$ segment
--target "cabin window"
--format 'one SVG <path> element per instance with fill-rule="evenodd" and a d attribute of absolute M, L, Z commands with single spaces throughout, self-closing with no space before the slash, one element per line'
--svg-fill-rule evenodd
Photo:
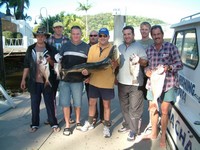
<path fill-rule="evenodd" d="M 173 41 L 173 42 L 178 48 L 181 55 L 182 62 L 187 66 L 193 69 L 195 69 L 197 66 L 199 60 L 198 47 L 196 34 L 196 30 L 194 29 L 189 29 L 191 30 L 179 31 L 177 32 L 174 40 Z"/>

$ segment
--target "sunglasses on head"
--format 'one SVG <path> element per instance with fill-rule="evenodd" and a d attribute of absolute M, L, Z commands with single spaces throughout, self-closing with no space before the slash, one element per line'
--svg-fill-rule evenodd
<path fill-rule="evenodd" d="M 99 35 L 88 35 L 91 37 L 97 37 Z"/>
<path fill-rule="evenodd" d="M 106 35 L 99 35 L 100 39 L 102 37 L 106 38 L 108 36 Z"/>

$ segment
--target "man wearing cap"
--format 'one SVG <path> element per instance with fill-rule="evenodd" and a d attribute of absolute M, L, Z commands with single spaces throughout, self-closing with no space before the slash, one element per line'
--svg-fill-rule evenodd
<path fill-rule="evenodd" d="M 93 118 L 95 117 L 97 98 L 101 97 L 103 101 L 104 111 L 104 125 L 103 134 L 105 138 L 109 138 L 111 136 L 110 131 L 111 122 L 110 121 L 110 113 L 111 115 L 110 106 L 110 102 L 114 97 L 114 85 L 115 75 L 112 67 L 111 66 L 107 68 L 102 70 L 96 70 L 91 73 L 88 80 L 89 84 L 89 112 L 88 121 L 85 121 L 85 122 L 84 126 L 80 129 L 84 132 L 94 128 L 93 123 Z M 101 28 L 99 31 L 99 42 L 91 47 L 89 51 L 88 56 L 87 62 L 98 62 L 102 60 L 108 56 L 112 47 L 112 43 L 111 45 L 108 40 L 110 38 L 108 29 L 106 28 Z M 86 69 L 82 71 L 83 75 L 87 75 L 89 74 L 87 70 Z"/>
<path fill-rule="evenodd" d="M 103 122 L 104 121 L 104 117 L 102 116 L 104 116 L 103 112 L 104 114 L 103 105 L 103 101 L 100 97 L 99 99 L 99 113 L 98 110 L 98 105 L 96 105 L 96 110 L 95 117 L 93 119 L 93 125 L 95 126 L 97 122 L 98 117 L 99 115 L 100 122 Z M 88 43 L 90 47 L 93 45 L 98 43 L 98 32 L 96 30 L 92 30 L 89 35 L 89 43 Z M 88 99 L 88 105 L 89 103 L 89 83 L 85 83 L 85 87 Z"/>
<path fill-rule="evenodd" d="M 64 27 L 62 23 L 63 22 L 58 22 L 60 21 L 56 22 L 53 24 L 53 28 L 54 34 L 50 36 L 47 40 L 48 44 L 52 45 L 52 46 L 56 47 L 57 51 L 61 51 L 60 50 L 63 44 L 67 43 L 69 40 L 69 38 L 64 35 L 63 34 Z M 57 80 L 56 84 L 56 88 L 54 92 L 54 96 L 56 97 L 57 88 L 58 88 L 59 80 Z M 76 122 L 73 119 L 70 119 L 70 123 L 72 124 Z M 70 118 L 71 118 L 72 110 L 72 106 L 70 106 Z M 47 124 L 48 124 L 48 120 L 44 123 Z M 55 99 L 55 105 L 56 103 L 56 98 Z"/>
<path fill-rule="evenodd" d="M 56 77 L 53 70 L 54 61 L 53 59 L 56 52 L 55 48 L 46 43 L 45 44 L 46 39 L 49 35 L 46 32 L 45 28 L 39 27 L 36 33 L 32 33 L 37 40 L 37 42 L 32 45 L 29 46 L 26 52 L 26 54 L 24 60 L 24 69 L 21 84 L 21 89 L 24 90 L 26 89 L 26 78 L 28 78 L 28 82 L 27 86 L 30 93 L 31 99 L 32 121 L 30 132 L 35 132 L 39 127 L 39 123 L 40 119 L 39 114 L 40 110 L 41 94 L 43 94 L 43 96 L 47 112 L 49 122 L 53 130 L 53 131 L 58 132 L 61 130 L 58 126 L 57 120 L 55 116 L 55 110 L 54 103 L 53 92 L 55 89 L 55 85 Z"/>

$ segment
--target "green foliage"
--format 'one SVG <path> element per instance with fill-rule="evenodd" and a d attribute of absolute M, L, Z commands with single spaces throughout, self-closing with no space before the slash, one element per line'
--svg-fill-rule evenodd
<path fill-rule="evenodd" d="M 164 24 L 166 23 L 162 21 L 162 20 L 150 18 L 145 17 L 133 16 L 126 16 L 126 24 L 129 25 L 133 26 L 134 27 L 138 27 L 141 25 L 139 24 L 145 21 L 149 22 L 151 25 L 160 24 Z"/>
<path fill-rule="evenodd" d="M 10 31 L 3 31 L 2 34 L 5 38 L 5 44 L 8 45 L 10 44 L 10 39 L 8 38 L 13 38 L 13 33 Z"/>
<path fill-rule="evenodd" d="M 5 38 L 13 38 L 13 33 L 10 31 L 3 31 L 2 34 Z"/>
<path fill-rule="evenodd" d="M 69 37 L 70 35 L 70 30 L 72 26 L 77 25 L 81 27 L 83 34 L 83 40 L 88 41 L 88 37 L 86 37 L 86 15 L 80 16 L 78 16 L 74 14 L 66 14 L 65 16 L 64 12 L 61 12 L 61 13 L 54 16 L 49 16 L 48 18 L 49 28 L 49 32 L 53 34 L 53 28 L 52 30 L 53 23 L 57 21 L 61 21 L 64 25 L 64 35 L 65 35 Z M 113 30 L 114 28 L 114 16 L 110 13 L 99 13 L 101 14 L 91 15 L 87 15 L 88 21 L 88 29 L 89 33 L 91 30 L 97 30 L 97 32 L 100 28 L 105 27 L 109 29 L 109 30 Z M 131 25 L 134 27 L 139 27 L 140 23 L 144 21 L 148 21 L 151 25 L 160 24 L 164 24 L 166 23 L 161 20 L 150 18 L 134 16 L 126 16 L 126 23 L 127 25 Z M 46 26 L 46 19 L 45 17 L 42 21 L 41 25 Z M 37 28 L 34 28 L 34 30 L 35 32 Z"/>
<path fill-rule="evenodd" d="M 22 33 L 18 32 L 14 32 L 13 34 L 13 38 L 23 38 L 23 37 Z"/>

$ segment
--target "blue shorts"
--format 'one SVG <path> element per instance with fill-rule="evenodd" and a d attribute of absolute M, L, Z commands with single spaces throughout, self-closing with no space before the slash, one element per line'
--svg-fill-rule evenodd
<path fill-rule="evenodd" d="M 61 81 L 59 83 L 59 105 L 63 107 L 70 107 L 71 101 L 72 99 L 72 103 L 74 107 L 81 107 L 82 101 L 83 82 L 75 82 L 73 83 Z"/>
<path fill-rule="evenodd" d="M 162 93 L 160 97 L 160 99 L 161 101 L 170 102 L 174 101 L 175 103 L 175 88 L 172 88 L 167 91 Z M 152 91 L 148 90 L 147 93 L 147 100 L 152 101 L 153 100 L 153 96 Z"/>
<path fill-rule="evenodd" d="M 100 98 L 100 97 L 104 100 L 110 100 L 114 98 L 114 89 L 99 88 L 89 84 L 89 98 Z"/>

